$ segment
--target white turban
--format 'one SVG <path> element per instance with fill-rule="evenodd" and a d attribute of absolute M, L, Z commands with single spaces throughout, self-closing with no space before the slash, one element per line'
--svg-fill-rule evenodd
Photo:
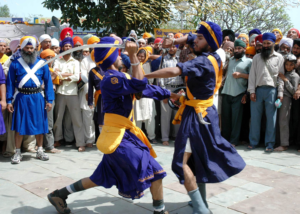
<path fill-rule="evenodd" d="M 35 49 L 36 45 L 36 39 L 34 37 L 30 36 L 24 36 L 26 37 L 22 37 L 20 41 L 21 49 L 22 49 L 27 45 L 32 45 Z"/>
<path fill-rule="evenodd" d="M 41 43 L 46 39 L 50 39 L 51 41 L 51 37 L 47 34 L 44 34 L 40 36 L 39 39 L 40 43 Z"/>
<path fill-rule="evenodd" d="M 136 32 L 133 30 L 131 30 L 129 36 L 132 35 L 133 35 L 137 36 Z"/>
<path fill-rule="evenodd" d="M 289 38 L 282 38 L 279 44 L 279 46 L 280 48 L 282 44 L 285 44 L 289 46 L 291 51 L 293 44 L 293 39 Z"/>
<path fill-rule="evenodd" d="M 59 42 L 56 38 L 52 38 L 51 41 L 51 46 L 54 46 L 59 47 Z"/>
<path fill-rule="evenodd" d="M 146 44 L 146 41 L 142 38 L 140 39 L 136 42 L 141 42 L 145 44 Z"/>

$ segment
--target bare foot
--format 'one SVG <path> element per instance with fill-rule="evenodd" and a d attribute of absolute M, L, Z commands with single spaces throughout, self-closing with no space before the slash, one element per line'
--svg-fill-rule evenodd
<path fill-rule="evenodd" d="M 54 148 L 50 150 L 47 150 L 44 152 L 49 153 L 55 154 L 60 153 L 61 153 L 61 150 L 59 150 L 55 148 Z"/>
<path fill-rule="evenodd" d="M 169 146 L 169 142 L 168 141 L 164 141 L 162 144 L 165 146 Z"/>
<path fill-rule="evenodd" d="M 93 147 L 93 143 L 88 143 L 87 142 L 86 147 L 92 148 Z"/>
<path fill-rule="evenodd" d="M 276 148 L 275 147 L 274 151 L 281 151 L 279 152 L 287 150 L 289 148 L 286 146 L 280 146 Z"/>
<path fill-rule="evenodd" d="M 54 146 L 54 147 L 58 147 L 62 145 L 61 144 L 59 141 L 55 141 Z"/>
<path fill-rule="evenodd" d="M 84 146 L 80 146 L 78 149 L 78 152 L 84 152 L 85 151 L 85 147 Z"/>

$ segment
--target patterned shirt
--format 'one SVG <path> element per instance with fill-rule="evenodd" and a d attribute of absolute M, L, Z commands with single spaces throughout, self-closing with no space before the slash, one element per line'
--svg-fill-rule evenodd
<path fill-rule="evenodd" d="M 159 79 L 159 84 L 162 88 L 166 88 L 168 86 L 175 86 L 184 84 L 183 80 L 181 76 L 176 76 L 178 77 L 164 78 Z M 173 58 L 170 54 L 168 54 L 164 57 L 163 61 L 162 68 L 172 67 L 176 67 L 176 66 L 179 61 L 179 57 L 175 55 Z"/>

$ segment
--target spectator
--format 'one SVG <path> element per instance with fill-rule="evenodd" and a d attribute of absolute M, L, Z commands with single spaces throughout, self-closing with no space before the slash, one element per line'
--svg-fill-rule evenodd
<path fill-rule="evenodd" d="M 284 56 L 290 53 L 291 53 L 292 48 L 293 44 L 293 40 L 289 38 L 284 38 L 280 41 L 279 46 L 279 50 L 278 52 L 282 54 Z"/>
<path fill-rule="evenodd" d="M 140 48 L 143 47 L 147 46 L 146 45 L 146 43 L 145 39 L 140 39 L 137 41 Z"/>
<path fill-rule="evenodd" d="M 66 109 L 68 107 L 73 125 L 76 142 L 76 146 L 78 147 L 78 151 L 81 152 L 85 151 L 84 134 L 83 135 L 82 119 L 78 94 L 77 82 L 79 81 L 79 62 L 72 57 L 70 53 L 62 57 L 61 59 L 57 60 L 54 66 L 54 70 L 59 72 L 60 84 L 57 89 L 55 114 L 56 116 L 56 120 L 54 126 L 54 130 L 56 145 L 59 145 L 59 140 L 63 139 L 62 126 L 63 116 Z M 70 50 L 73 46 L 73 39 L 66 37 L 62 42 L 62 51 Z"/>
<path fill-rule="evenodd" d="M 250 42 L 249 46 L 251 46 L 255 47 L 255 38 L 259 35 L 257 34 L 252 34 L 249 40 L 249 44 Z"/>
<path fill-rule="evenodd" d="M 233 31 L 229 29 L 226 29 L 222 31 L 223 35 L 223 41 L 222 45 L 223 47 L 225 43 L 229 41 L 234 42 L 235 40 L 235 35 Z"/>
<path fill-rule="evenodd" d="M 53 38 L 51 40 L 51 48 L 50 49 L 55 52 L 56 56 L 57 55 L 60 53 L 60 49 L 59 42 L 57 39 Z"/>
<path fill-rule="evenodd" d="M 256 53 L 255 47 L 251 46 L 250 46 L 246 48 L 246 52 L 244 53 L 246 53 L 246 57 L 252 59 L 253 59 L 253 58 Z"/>
<path fill-rule="evenodd" d="M 300 110 L 299 112 L 300 106 L 300 101 L 299 97 L 300 91 L 299 87 L 300 85 L 299 83 L 297 92 L 294 95 L 294 99 L 292 100 L 291 119 L 290 138 L 291 143 L 298 144 L 298 151 L 300 151 L 300 147 L 299 143 L 300 139 L 300 128 L 299 130 L 300 124 Z M 297 58 L 296 71 L 297 74 L 300 75 L 300 39 L 295 39 L 293 45 L 292 52 L 296 57 Z"/>
<path fill-rule="evenodd" d="M 242 102 L 246 99 L 247 81 L 252 62 L 251 59 L 246 58 L 245 54 L 246 50 L 246 44 L 241 40 L 236 40 L 234 43 L 234 57 L 230 58 L 227 71 L 227 76 L 224 87 L 222 91 L 223 98 L 222 99 L 222 136 L 234 146 L 237 146 L 239 142 L 243 112 L 243 106 Z"/>
<path fill-rule="evenodd" d="M 264 106 L 265 108 L 266 116 L 267 120 L 265 142 L 266 148 L 265 152 L 272 152 L 275 141 L 276 110 L 275 103 L 277 95 L 277 77 L 281 68 L 282 71 L 284 62 L 283 57 L 278 53 L 274 51 L 274 49 L 276 38 L 274 34 L 270 33 L 265 33 L 262 38 L 263 40 L 263 48 L 261 54 L 256 55 L 253 59 L 253 61 L 249 76 L 248 92 L 250 92 L 251 106 L 251 123 L 249 139 L 250 141 L 249 149 L 254 149 L 258 144 L 260 139 L 260 135 L 261 119 Z M 279 81 L 278 92 L 278 98 L 282 100 L 283 96 L 283 81 Z"/>
<path fill-rule="evenodd" d="M 293 96 L 297 89 L 299 82 L 299 76 L 295 71 L 295 67 L 297 62 L 297 58 L 293 55 L 288 53 L 285 57 L 284 67 L 285 71 L 285 74 L 279 73 L 279 77 L 284 81 L 284 89 L 283 96 L 282 105 L 279 110 L 279 116 L 280 138 L 280 146 L 275 149 L 275 151 L 284 151 L 288 149 L 289 143 L 289 132 L 290 114 Z"/>
<path fill-rule="evenodd" d="M 168 104 L 168 99 L 164 99 L 166 100 L 161 101 L 161 128 L 163 145 L 168 146 L 169 144 L 169 137 L 171 134 L 174 138 L 176 136 L 179 128 L 179 125 L 172 125 L 173 129 L 173 133 L 170 133 L 171 123 L 172 114 L 176 114 L 176 111 L 170 108 Z M 177 88 L 184 86 L 184 82 L 182 78 L 183 77 L 178 76 L 176 77 L 160 79 L 159 82 L 160 86 L 165 89 L 168 89 L 169 91 L 173 91 Z M 163 65 L 162 63 L 162 68 L 172 67 L 176 67 L 177 64 L 179 60 L 177 56 L 176 55 L 177 48 L 176 46 L 172 46 L 169 51 L 169 52 L 164 58 Z"/>
<path fill-rule="evenodd" d="M 41 35 L 39 39 L 40 43 L 40 48 L 39 46 L 40 50 L 39 48 L 38 52 L 39 50 L 38 55 L 39 57 L 40 55 L 43 50 L 50 49 L 51 45 L 51 38 L 48 34 L 45 34 Z"/>
<path fill-rule="evenodd" d="M 140 128 L 142 127 L 142 123 L 144 123 L 150 143 L 154 144 L 158 144 L 157 143 L 155 132 L 155 119 L 156 113 L 155 104 L 153 99 L 146 98 L 142 98 L 138 100 L 137 99 L 134 106 L 135 114 L 136 125 Z M 151 73 L 151 69 L 150 64 L 148 60 L 150 54 L 146 48 L 140 48 L 137 53 L 137 56 L 139 60 L 143 67 L 144 73 L 147 74 Z M 148 84 L 153 84 L 153 79 L 148 80 Z"/>
<path fill-rule="evenodd" d="M 283 37 L 283 35 L 281 31 L 277 28 L 272 31 L 272 32 L 276 37 L 275 47 L 275 51 L 278 51 L 279 47 L 279 44 L 281 40 Z"/>
<path fill-rule="evenodd" d="M 262 34 L 258 35 L 255 39 L 255 49 L 257 54 L 260 53 L 261 53 L 263 46 Z"/>
<path fill-rule="evenodd" d="M 257 34 L 257 35 L 261 34 L 261 31 L 260 30 L 255 28 L 256 29 L 251 29 L 253 30 L 249 31 L 249 36 L 250 38 L 253 34 Z"/>
<path fill-rule="evenodd" d="M 137 35 L 135 31 L 136 30 L 131 30 L 129 36 L 130 37 L 132 37 L 137 40 Z"/>
<path fill-rule="evenodd" d="M 168 33 L 167 37 L 171 39 L 174 39 L 174 34 L 172 33 Z"/>
<path fill-rule="evenodd" d="M 239 39 L 245 42 L 247 47 L 249 46 L 249 38 L 247 34 L 243 33 L 241 33 L 240 35 L 239 33 L 238 39 Z"/>
<path fill-rule="evenodd" d="M 294 40 L 300 38 L 300 34 L 299 30 L 296 29 L 296 28 L 292 28 L 288 31 L 287 36 L 287 38 L 290 38 Z"/>
<path fill-rule="evenodd" d="M 60 153 L 61 151 L 55 148 L 54 147 L 54 137 L 53 130 L 54 118 L 54 114 L 55 100 L 53 100 L 52 107 L 52 109 L 51 110 L 47 112 L 48 124 L 48 134 L 47 132 L 44 136 L 43 144 L 46 152 L 55 154 L 56 153 Z M 55 71 L 54 71 L 52 67 L 53 63 L 49 63 L 48 65 L 51 73 L 51 79 L 53 84 L 53 88 L 55 92 L 56 88 L 55 84 L 59 84 L 59 80 L 58 73 Z M 47 50 L 43 50 L 40 55 L 42 59 L 46 60 L 46 61 L 51 59 L 56 56 L 55 55 L 54 51 L 53 51 L 49 49 L 45 49 Z"/>

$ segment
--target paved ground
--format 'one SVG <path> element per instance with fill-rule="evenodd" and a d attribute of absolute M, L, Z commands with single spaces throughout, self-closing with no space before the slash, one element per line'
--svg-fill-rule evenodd
<path fill-rule="evenodd" d="M 300 209 L 299 201 L 300 195 L 300 154 L 295 151 L 290 151 L 268 154 L 264 153 L 263 148 L 247 152 L 246 147 L 238 146 L 238 150 L 247 163 L 245 170 L 236 176 L 222 183 L 207 185 L 209 206 L 214 214 L 237 214 L 244 213 L 267 214 L 300 214 Z M 35 153 L 25 153 L 22 163 L 18 165 L 10 165 L 10 159 L 0 158 L 0 214 L 6 214 L 55 214 L 56 212 L 50 203 L 46 199 L 46 195 L 51 191 L 71 183 L 91 174 L 101 160 L 103 155 L 94 147 L 83 153 L 78 153 L 75 148 L 63 147 L 63 153 L 56 155 L 50 155 L 50 161 L 44 162 L 35 159 Z M 105 214 L 152 214 L 152 203 L 150 192 L 146 191 L 142 199 L 133 201 L 124 199 L 118 196 L 116 188 L 106 189 L 100 187 L 71 195 L 67 201 L 73 213 L 86 214 L 98 213 Z M 161 145 L 154 146 L 158 154 L 157 160 L 167 171 L 168 175 L 163 181 L 166 208 L 173 214 L 188 214 L 193 212 L 187 204 L 189 198 L 183 186 L 179 184 L 170 167 L 173 153 L 173 143 L 169 148 Z"/>

